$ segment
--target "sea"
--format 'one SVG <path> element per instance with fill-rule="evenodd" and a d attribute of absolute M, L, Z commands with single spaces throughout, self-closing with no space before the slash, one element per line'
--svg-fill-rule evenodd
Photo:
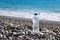
<path fill-rule="evenodd" d="M 39 18 L 41 20 L 49 20 L 56 21 L 60 21 L 60 0 L 0 0 L 0 15 L 2 16 L 6 16 L 19 17 L 29 18 L 33 18 L 34 13 L 40 13 Z"/>

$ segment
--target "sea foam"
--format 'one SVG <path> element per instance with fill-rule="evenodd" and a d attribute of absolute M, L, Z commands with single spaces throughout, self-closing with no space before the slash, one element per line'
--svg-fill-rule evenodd
<path fill-rule="evenodd" d="M 33 13 L 35 13 L 35 11 L 31 11 L 19 10 L 0 10 L 0 15 L 3 16 L 9 16 L 14 17 L 18 17 L 31 18 L 32 20 L 33 16 Z M 59 13 L 49 12 L 39 12 L 41 11 L 37 12 L 40 13 L 39 18 L 41 20 L 49 20 L 56 21 L 60 21 L 60 14 Z"/>

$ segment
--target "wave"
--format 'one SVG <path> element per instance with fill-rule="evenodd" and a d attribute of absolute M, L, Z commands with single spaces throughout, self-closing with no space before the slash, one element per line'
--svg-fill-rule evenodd
<path fill-rule="evenodd" d="M 9 16 L 14 17 L 18 17 L 31 18 L 32 19 L 33 18 L 33 14 L 36 12 L 32 10 L 0 10 L 0 15 L 3 16 Z M 40 13 L 39 18 L 41 20 L 49 20 L 56 21 L 60 21 L 60 14 L 59 13 L 49 12 L 43 12 L 39 11 L 38 13 Z"/>

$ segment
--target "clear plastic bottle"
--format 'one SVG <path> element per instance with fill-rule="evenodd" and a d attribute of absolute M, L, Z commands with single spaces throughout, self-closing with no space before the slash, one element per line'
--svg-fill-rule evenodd
<path fill-rule="evenodd" d="M 33 32 L 37 32 L 38 34 L 39 30 L 39 17 L 38 19 L 39 13 L 34 13 L 33 20 Z"/>

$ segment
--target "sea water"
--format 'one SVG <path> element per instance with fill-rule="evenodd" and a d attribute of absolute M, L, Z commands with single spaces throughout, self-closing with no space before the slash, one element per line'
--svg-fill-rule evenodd
<path fill-rule="evenodd" d="M 33 17 L 33 13 L 36 12 L 42 13 L 41 14 L 39 17 L 40 20 L 47 20 L 60 21 L 60 0 L 0 0 L 0 15 L 7 16 L 18 17 L 31 18 Z"/>

